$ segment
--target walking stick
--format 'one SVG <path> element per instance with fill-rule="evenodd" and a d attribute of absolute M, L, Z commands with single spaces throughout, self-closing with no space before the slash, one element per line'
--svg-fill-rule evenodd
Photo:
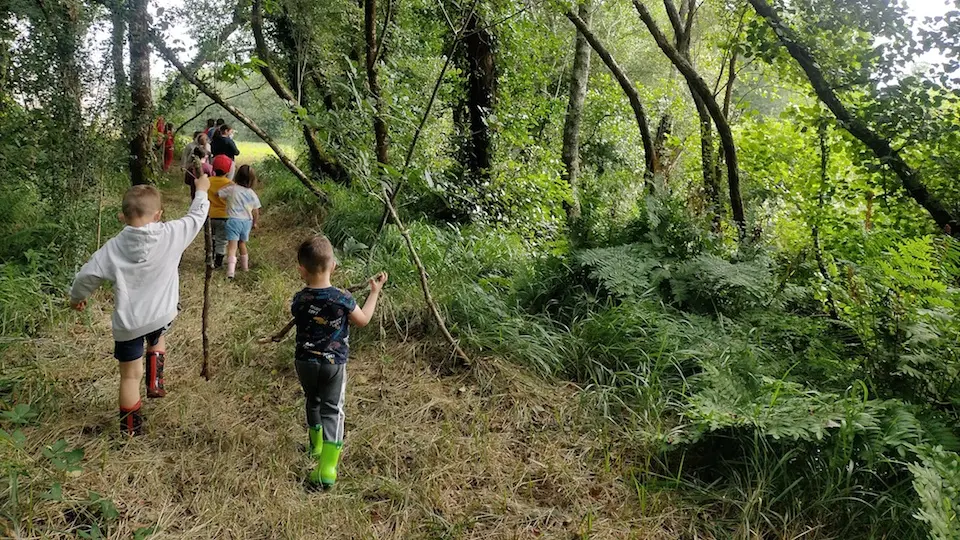
<path fill-rule="evenodd" d="M 209 351 L 208 322 L 210 302 L 210 284 L 214 269 L 212 225 L 208 214 L 204 224 L 205 267 L 201 329 L 202 345 L 202 368 L 200 374 L 205 380 L 210 381 L 211 373 L 209 363 Z M 202 165 L 199 157 L 193 156 L 193 170 L 191 174 L 195 180 L 197 171 L 202 174 Z"/>

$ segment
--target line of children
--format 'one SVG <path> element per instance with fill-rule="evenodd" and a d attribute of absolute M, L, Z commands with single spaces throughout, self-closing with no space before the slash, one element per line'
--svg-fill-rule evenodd
<path fill-rule="evenodd" d="M 176 317 L 179 294 L 178 268 L 183 253 L 209 217 L 214 232 L 215 264 L 221 266 L 226 256 L 228 278 L 234 277 L 238 261 L 242 270 L 249 269 L 248 239 L 259 223 L 261 203 L 254 189 L 258 177 L 248 164 L 238 168 L 235 183 L 226 178 L 234 163 L 226 154 L 219 154 L 207 165 L 208 153 L 204 146 L 206 134 L 198 131 L 185 170 L 184 182 L 190 186 L 192 203 L 185 218 L 162 224 L 161 195 L 154 186 L 134 186 L 127 191 L 122 206 L 126 227 L 92 256 L 77 275 L 70 292 L 71 305 L 82 312 L 88 298 L 103 280 L 113 282 L 115 307 L 112 319 L 115 358 L 119 361 L 120 380 L 119 403 L 121 432 L 137 436 L 143 432 L 143 417 L 139 386 L 146 365 L 147 398 L 164 398 L 165 333 Z M 323 235 L 304 240 L 297 251 L 298 271 L 306 286 L 293 297 L 291 312 L 296 325 L 295 368 L 304 393 L 309 453 L 315 464 L 308 476 L 309 483 L 327 488 L 334 486 L 344 439 L 345 399 L 350 326 L 365 327 L 373 316 L 387 273 L 380 273 L 369 281 L 370 293 L 361 309 L 350 293 L 331 286 L 331 277 L 337 266 L 332 245 Z M 200 159 L 200 171 L 194 170 L 193 155 Z"/>

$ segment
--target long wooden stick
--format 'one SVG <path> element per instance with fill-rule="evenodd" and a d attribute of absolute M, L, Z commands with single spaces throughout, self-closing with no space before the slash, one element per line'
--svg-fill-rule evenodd
<path fill-rule="evenodd" d="M 210 300 L 210 284 L 214 269 L 212 227 L 209 217 L 205 221 L 204 229 L 205 249 L 205 267 L 201 333 L 202 335 L 202 352 L 203 358 L 202 367 L 200 375 L 206 380 L 210 380 L 211 374 L 209 362 L 209 350 L 208 327 Z"/>
<path fill-rule="evenodd" d="M 404 239 L 413 262 L 418 270 L 422 290 L 424 294 L 425 301 L 434 319 L 448 343 L 452 346 L 456 354 L 465 364 L 470 365 L 471 361 L 448 330 L 430 291 L 427 274 L 414 246 L 408 229 L 404 227 L 393 203 L 390 199 L 386 184 L 381 184 L 383 198 L 393 220 Z"/>
<path fill-rule="evenodd" d="M 209 349 L 208 326 L 210 302 L 210 286 L 214 268 L 214 257 L 212 224 L 208 215 L 204 224 L 205 273 L 204 278 L 203 303 L 201 321 L 202 353 L 203 358 L 201 371 L 200 375 L 206 380 L 210 381 L 211 373 L 209 362 Z M 195 178 L 197 173 L 202 173 L 202 165 L 200 160 L 197 156 L 193 156 L 193 173 Z"/>

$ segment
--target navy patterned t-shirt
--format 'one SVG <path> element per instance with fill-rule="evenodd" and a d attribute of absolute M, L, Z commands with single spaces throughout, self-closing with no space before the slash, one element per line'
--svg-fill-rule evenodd
<path fill-rule="evenodd" d="M 349 293 L 333 287 L 323 288 L 311 288 L 307 287 L 296 294 L 293 299 L 291 311 L 296 323 L 296 360 L 301 361 L 312 360 L 332 364 L 346 364 L 349 348 L 349 315 L 357 306 L 355 299 Z"/>

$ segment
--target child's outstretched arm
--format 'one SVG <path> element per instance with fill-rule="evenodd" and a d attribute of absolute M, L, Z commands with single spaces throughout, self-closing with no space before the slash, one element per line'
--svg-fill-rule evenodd
<path fill-rule="evenodd" d="M 203 174 L 194 181 L 196 193 L 188 212 L 183 218 L 166 223 L 165 227 L 172 237 L 171 241 L 182 251 L 192 242 L 202 229 L 208 214 L 210 204 L 207 192 L 211 186 L 207 174 Z"/>
<path fill-rule="evenodd" d="M 97 261 L 97 254 L 95 254 L 81 269 L 76 276 L 70 291 L 70 302 L 71 306 L 78 311 L 84 311 L 87 299 L 99 286 L 103 280 L 102 272 Z"/>
<path fill-rule="evenodd" d="M 364 327 L 369 323 L 373 316 L 381 289 L 388 279 L 388 274 L 385 272 L 381 272 L 369 280 L 371 291 L 362 308 L 358 306 L 349 314 L 349 318 L 350 322 L 358 327 Z"/>

